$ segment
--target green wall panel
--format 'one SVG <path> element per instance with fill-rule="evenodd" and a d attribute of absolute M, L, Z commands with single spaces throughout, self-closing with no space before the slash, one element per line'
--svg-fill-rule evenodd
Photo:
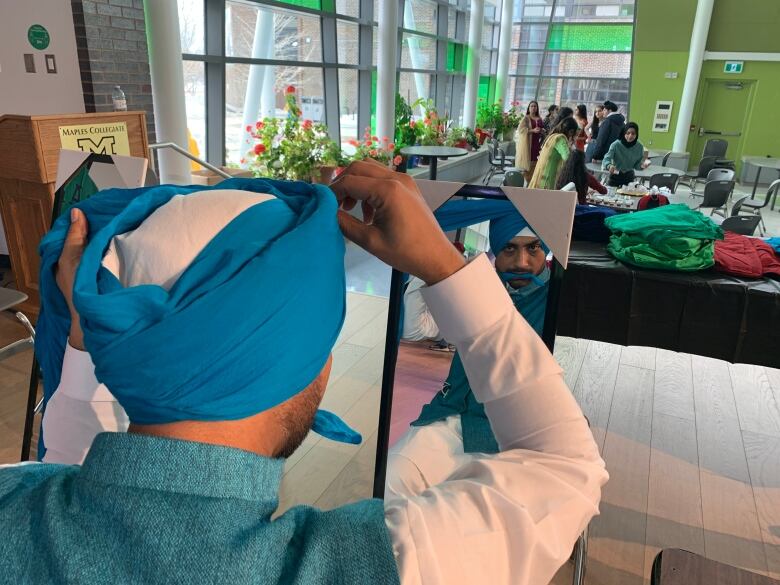
<path fill-rule="evenodd" d="M 688 52 L 697 2 L 693 0 L 636 0 L 636 25 L 634 46 L 636 51 L 647 51 L 670 52 L 683 51 Z"/>
<path fill-rule="evenodd" d="M 638 123 L 640 128 L 640 139 L 645 146 L 654 149 L 671 149 L 674 139 L 674 131 L 681 99 L 688 56 L 688 52 L 674 52 L 662 53 L 651 51 L 636 51 L 634 56 L 630 102 L 630 109 L 632 120 Z M 672 124 L 669 132 L 665 133 L 651 132 L 656 100 L 670 100 L 674 102 L 672 114 Z M 678 79 L 666 79 L 663 75 L 667 72 L 678 72 Z"/>
<path fill-rule="evenodd" d="M 780 52 L 780 0 L 716 0 L 707 43 L 707 51 L 774 52 Z"/>
<path fill-rule="evenodd" d="M 597 52 L 630 51 L 632 47 L 633 25 L 610 25 L 567 23 L 557 23 L 552 25 L 549 35 L 547 49 L 554 51 L 590 51 Z"/>

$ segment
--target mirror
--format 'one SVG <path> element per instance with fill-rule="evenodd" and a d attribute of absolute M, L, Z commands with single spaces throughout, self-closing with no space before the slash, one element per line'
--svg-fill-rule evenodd
<path fill-rule="evenodd" d="M 467 259 L 487 253 L 514 305 L 553 352 L 558 302 L 564 267 L 567 261 L 576 197 L 575 193 L 505 187 L 490 187 L 418 180 L 422 193 L 448 237 Z M 464 449 L 468 452 L 496 452 L 498 448 L 481 406 L 474 397 L 460 359 L 454 346 L 444 339 L 422 295 L 423 282 L 419 279 L 393 271 L 388 312 L 388 338 L 397 341 L 386 346 L 373 492 L 375 497 L 384 497 L 387 455 L 412 426 L 423 426 L 463 412 L 470 413 L 462 419 Z"/>

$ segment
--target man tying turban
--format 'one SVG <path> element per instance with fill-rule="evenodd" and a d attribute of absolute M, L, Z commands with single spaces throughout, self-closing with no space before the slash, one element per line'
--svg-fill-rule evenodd
<path fill-rule="evenodd" d="M 240 205 L 210 239 L 166 242 L 153 258 L 129 241 L 139 234 L 146 241 L 175 218 L 195 218 L 186 211 L 200 195 L 178 187 L 163 187 L 142 193 L 108 192 L 80 204 L 69 227 L 63 218 L 43 243 L 44 338 L 51 341 L 39 350 L 61 361 L 72 315 L 71 344 L 84 344 L 94 362 L 96 379 L 106 384 L 130 417 L 129 432 L 98 434 L 82 466 L 30 464 L 0 470 L 0 521 L 6 530 L 0 544 L 5 578 L 10 582 L 323 583 L 546 583 L 566 558 L 577 535 L 595 513 L 606 472 L 590 432 L 551 355 L 514 308 L 484 256 L 467 264 L 441 233 L 411 180 L 374 164 L 352 165 L 332 186 L 343 208 L 363 204 L 365 222 L 337 209 L 337 200 L 327 188 L 257 180 L 225 182 L 220 187 L 273 196 Z M 283 460 L 310 427 L 337 440 L 357 439 L 341 421 L 317 410 L 329 376 L 330 353 L 345 313 L 342 233 L 387 263 L 427 282 L 425 297 L 444 335 L 455 344 L 489 418 L 502 452 L 475 465 L 437 456 L 417 471 L 437 480 L 420 490 L 356 503 L 326 513 L 309 507 L 295 507 L 273 520 Z M 288 283 L 301 275 L 324 280 L 317 303 Z M 432 432 L 459 433 L 459 421 L 449 419 L 428 427 Z M 64 295 L 53 292 L 52 270 L 56 270 Z M 477 299 L 467 292 L 478 286 Z"/>

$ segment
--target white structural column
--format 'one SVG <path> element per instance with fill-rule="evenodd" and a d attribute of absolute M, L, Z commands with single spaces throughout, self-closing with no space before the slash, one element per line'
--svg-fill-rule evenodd
<path fill-rule="evenodd" d="M 678 116 L 673 147 L 674 152 L 683 152 L 687 151 L 688 136 L 698 89 L 701 71 L 714 4 L 714 0 L 698 0 L 691 40 L 685 80 Z"/>
<path fill-rule="evenodd" d="M 513 26 L 514 0 L 503 0 L 501 16 L 497 68 L 496 91 L 496 101 L 506 105 L 507 100 L 509 66 Z"/>
<path fill-rule="evenodd" d="M 431 63 L 424 64 L 421 59 L 421 55 L 420 42 L 418 37 L 408 36 L 409 55 L 413 69 L 421 69 L 430 68 Z M 416 22 L 414 16 L 411 0 L 407 0 L 404 4 L 404 22 L 405 28 L 416 29 Z M 425 74 L 419 73 L 414 73 L 415 85 L 418 97 L 430 97 L 427 89 L 425 85 Z"/>
<path fill-rule="evenodd" d="M 186 109 L 183 76 L 182 55 L 177 3 L 169 0 L 144 0 L 145 22 L 150 65 L 156 136 L 157 142 L 172 142 L 186 149 L 188 145 Z M 158 150 L 159 162 L 159 178 L 161 183 L 191 184 L 190 161 L 175 151 L 168 149 Z"/>
<path fill-rule="evenodd" d="M 244 110 L 242 128 L 242 134 L 241 159 L 246 159 L 247 152 L 254 146 L 254 140 L 246 130 L 247 126 L 254 126 L 259 117 L 264 117 L 265 111 L 258 117 L 258 110 L 264 95 L 268 76 L 266 71 L 269 67 L 265 65 L 250 65 L 244 104 Z M 272 53 L 274 38 L 274 17 L 272 11 L 260 9 L 258 13 L 252 50 L 252 59 L 269 59 Z M 273 87 L 273 79 L 270 79 L 271 87 Z"/>
<path fill-rule="evenodd" d="M 480 71 L 480 57 L 484 19 L 484 0 L 471 0 L 471 14 L 467 53 L 466 72 L 466 78 L 463 126 L 474 129 L 476 121 L 477 101 Z"/>
<path fill-rule="evenodd" d="M 376 124 L 376 131 L 378 136 L 394 136 L 396 81 L 398 46 L 398 4 L 396 0 L 379 0 L 379 13 L 374 15 L 378 23 L 377 91 Z"/>

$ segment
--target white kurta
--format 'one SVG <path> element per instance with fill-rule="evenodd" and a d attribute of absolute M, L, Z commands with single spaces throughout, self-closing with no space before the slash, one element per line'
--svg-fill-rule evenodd
<path fill-rule="evenodd" d="M 439 329 L 423 297 L 422 293 L 425 283 L 417 277 L 412 277 L 404 294 L 404 313 L 402 335 L 402 339 L 413 341 L 419 341 L 427 339 L 437 339 L 439 335 Z"/>
<path fill-rule="evenodd" d="M 539 338 L 514 307 L 489 260 L 482 255 L 451 277 L 421 291 L 444 337 L 457 347 L 476 397 L 483 403 L 502 452 L 495 455 L 463 453 L 459 416 L 408 431 L 389 453 L 385 513 L 403 585 L 434 584 L 545 585 L 569 556 L 577 536 L 597 512 L 601 486 L 609 479 L 586 421 L 564 381 L 560 367 Z M 79 464 L 97 432 L 121 429 L 127 420 L 118 418 L 116 407 L 90 401 L 90 396 L 105 398 L 105 388 L 97 384 L 88 355 L 68 347 L 60 386 L 49 404 L 43 425 L 48 448 L 46 460 Z M 62 390 L 69 401 L 54 400 Z"/>

